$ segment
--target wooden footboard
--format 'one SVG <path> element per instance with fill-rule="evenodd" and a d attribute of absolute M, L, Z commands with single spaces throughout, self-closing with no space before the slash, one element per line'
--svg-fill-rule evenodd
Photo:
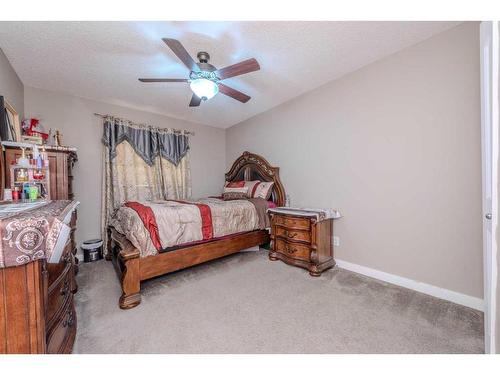
<path fill-rule="evenodd" d="M 123 309 L 129 309 L 134 307 L 141 303 L 140 288 L 140 251 L 134 247 L 126 237 L 118 232 L 113 228 L 109 228 L 108 233 L 109 243 L 107 260 L 112 260 L 121 283 L 122 290 L 122 294 L 119 300 L 119 306 Z"/>
<path fill-rule="evenodd" d="M 232 254 L 244 249 L 269 243 L 270 237 L 266 230 L 253 231 L 214 241 L 185 247 L 151 256 L 141 258 L 139 250 L 135 248 L 125 236 L 116 231 L 113 227 L 108 227 L 108 254 L 106 259 L 112 260 L 120 280 L 122 288 L 122 295 L 119 301 L 120 308 L 125 309 L 133 308 L 141 302 L 140 289 L 140 282 L 158 276 Z"/>

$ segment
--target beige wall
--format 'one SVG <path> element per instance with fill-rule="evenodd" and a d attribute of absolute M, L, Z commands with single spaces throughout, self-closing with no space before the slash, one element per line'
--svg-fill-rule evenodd
<path fill-rule="evenodd" d="M 23 84 L 19 78 L 2 50 L 0 48 L 0 93 L 16 110 L 19 113 L 21 121 L 24 114 L 24 88 Z"/>
<path fill-rule="evenodd" d="M 225 137 L 224 130 L 192 123 L 154 114 L 85 99 L 61 93 L 57 93 L 30 87 L 25 87 L 25 110 L 26 116 L 40 118 L 47 130 L 52 127 L 59 129 L 62 133 L 63 144 L 78 147 L 78 159 L 74 171 L 75 178 L 74 182 L 75 198 L 81 202 L 79 210 L 77 237 L 78 244 L 83 240 L 100 237 L 101 178 L 102 164 L 101 152 L 102 120 L 93 113 L 110 114 L 126 118 L 133 121 L 146 123 L 162 127 L 171 127 L 192 130 L 196 133 L 191 139 L 191 157 L 193 196 L 197 197 L 211 195 L 219 192 L 224 180 L 225 164 Z"/>
<path fill-rule="evenodd" d="M 228 166 L 244 149 L 263 155 L 274 165 L 281 167 L 282 180 L 293 205 L 336 207 L 345 215 L 336 224 L 335 232 L 340 238 L 340 247 L 336 248 L 336 258 L 473 296 L 482 298 L 481 156 L 480 143 L 479 45 L 479 23 L 466 23 L 370 65 L 271 110 L 230 128 L 226 133 L 226 161 Z"/>

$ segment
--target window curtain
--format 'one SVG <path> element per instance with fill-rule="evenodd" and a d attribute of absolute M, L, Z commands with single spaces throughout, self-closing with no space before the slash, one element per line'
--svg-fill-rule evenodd
<path fill-rule="evenodd" d="M 107 243 L 107 227 L 110 219 L 116 209 L 126 201 L 149 201 L 169 199 L 189 199 L 191 195 L 191 180 L 189 156 L 189 136 L 183 131 L 176 131 L 135 124 L 123 119 L 111 117 L 104 117 L 103 144 L 103 168 L 102 191 L 101 228 L 103 240 Z"/>

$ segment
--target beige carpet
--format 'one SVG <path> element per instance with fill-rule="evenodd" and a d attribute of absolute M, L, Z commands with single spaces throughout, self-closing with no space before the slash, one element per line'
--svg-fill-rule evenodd
<path fill-rule="evenodd" d="M 313 278 L 304 270 L 268 260 L 266 250 L 256 253 L 240 253 L 143 283 L 142 302 L 137 308 L 125 311 L 119 309 L 117 304 L 120 293 L 119 283 L 111 263 L 103 261 L 81 265 L 78 277 L 79 291 L 76 297 L 78 320 L 78 333 L 73 353 L 483 353 L 483 316 L 480 312 L 337 268 L 326 272 L 319 278 Z"/>

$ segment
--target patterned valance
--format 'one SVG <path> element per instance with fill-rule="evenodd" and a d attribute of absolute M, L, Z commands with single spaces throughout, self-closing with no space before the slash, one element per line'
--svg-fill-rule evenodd
<path fill-rule="evenodd" d="M 104 118 L 104 128 L 102 142 L 109 150 L 110 160 L 114 159 L 116 155 L 116 147 L 125 140 L 132 146 L 135 151 L 148 165 L 152 166 L 156 157 L 160 156 L 177 165 L 189 150 L 189 136 L 183 131 L 174 131 L 170 129 L 163 129 L 145 125 L 135 124 L 126 120 L 108 116 Z"/>

